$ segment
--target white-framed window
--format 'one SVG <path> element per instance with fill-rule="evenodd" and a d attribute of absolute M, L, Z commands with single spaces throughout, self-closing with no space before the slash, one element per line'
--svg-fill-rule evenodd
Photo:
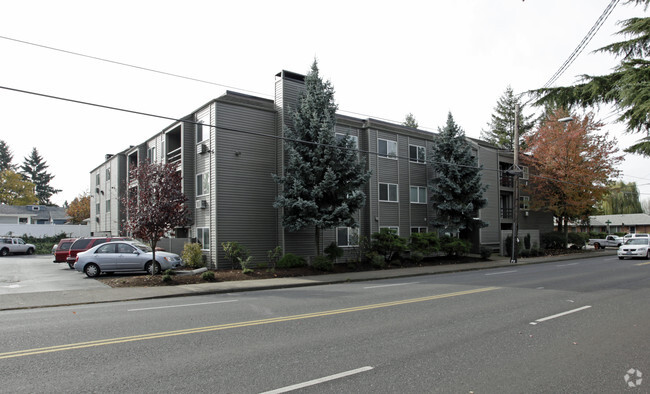
<path fill-rule="evenodd" d="M 156 148 L 155 146 L 153 147 L 148 148 L 147 153 L 147 159 L 149 163 L 152 163 L 156 161 Z"/>
<path fill-rule="evenodd" d="M 358 149 L 358 136 L 347 134 L 339 133 L 335 133 L 335 137 L 337 142 L 342 140 L 347 136 L 351 137 L 354 143 L 354 148 L 357 149 Z"/>
<path fill-rule="evenodd" d="M 428 231 L 427 227 L 411 227 L 411 234 L 416 233 L 427 233 Z"/>
<path fill-rule="evenodd" d="M 210 231 L 208 227 L 198 227 L 196 230 L 197 237 L 197 241 L 201 244 L 201 249 L 204 250 L 209 250 L 210 248 Z"/>
<path fill-rule="evenodd" d="M 522 166 L 522 174 L 520 174 L 520 179 L 528 180 L 529 178 L 529 167 L 527 166 Z"/>
<path fill-rule="evenodd" d="M 207 125 L 205 125 L 204 121 L 199 121 L 197 125 L 196 126 L 196 144 L 200 143 L 209 137 L 209 134 Z"/>
<path fill-rule="evenodd" d="M 108 182 L 110 180 L 111 176 L 111 170 L 110 168 L 106 168 L 105 172 L 106 176 L 106 181 Z"/>
<path fill-rule="evenodd" d="M 108 199 L 106 201 L 106 213 L 110 213 L 111 211 L 111 201 L 112 200 Z"/>
<path fill-rule="evenodd" d="M 100 184 L 100 173 L 98 173 L 95 175 L 96 179 L 96 186 L 99 186 Z"/>
<path fill-rule="evenodd" d="M 209 175 L 206 171 L 206 173 L 197 174 L 196 179 L 196 195 L 199 196 L 208 195 L 210 192 L 210 184 Z"/>
<path fill-rule="evenodd" d="M 522 210 L 530 210 L 530 197 L 528 196 L 520 196 L 520 204 L 519 208 Z"/>
<path fill-rule="evenodd" d="M 426 160 L 425 147 L 416 145 L 409 145 L 409 160 L 410 162 L 421 163 L 426 163 Z"/>
<path fill-rule="evenodd" d="M 378 148 L 377 146 L 379 156 L 382 157 L 394 159 L 397 159 L 397 142 L 389 140 L 382 139 L 378 139 Z"/>
<path fill-rule="evenodd" d="M 398 184 L 383 183 L 379 183 L 379 201 L 394 202 L 398 202 Z"/>
<path fill-rule="evenodd" d="M 410 202 L 413 203 L 422 204 L 426 204 L 427 202 L 427 188 L 422 186 L 410 186 Z"/>
<path fill-rule="evenodd" d="M 18 220 L 18 224 L 28 224 L 28 218 L 26 217 L 19 217 Z"/>
<path fill-rule="evenodd" d="M 340 247 L 345 247 L 358 246 L 358 228 L 342 227 L 336 228 L 337 244 Z"/>
<path fill-rule="evenodd" d="M 397 226 L 379 226 L 380 230 L 384 228 L 386 228 L 394 231 L 396 235 L 400 236 L 399 235 L 399 227 Z"/>

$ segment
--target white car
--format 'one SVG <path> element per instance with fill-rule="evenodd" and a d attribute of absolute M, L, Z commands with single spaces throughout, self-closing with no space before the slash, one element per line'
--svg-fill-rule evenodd
<path fill-rule="evenodd" d="M 2 237 L 0 240 L 0 256 L 6 256 L 10 254 L 17 254 L 17 253 L 30 255 L 34 253 L 36 249 L 35 245 L 27 243 L 20 238 L 6 237 Z"/>
<path fill-rule="evenodd" d="M 623 259 L 626 257 L 640 257 L 650 259 L 650 237 L 634 237 L 628 239 L 624 244 L 619 247 L 617 254 L 619 259 Z"/>
<path fill-rule="evenodd" d="M 171 269 L 182 266 L 183 262 L 179 255 L 172 253 L 160 251 L 156 251 L 156 264 L 153 263 L 153 256 L 152 249 L 148 246 L 142 243 L 135 241 L 114 241 L 98 245 L 86 251 L 77 254 L 74 267 L 78 271 L 83 272 L 89 277 L 97 277 L 103 272 L 108 274 L 114 272 L 137 271 L 145 271 L 151 274 L 157 274 L 164 270 Z"/>

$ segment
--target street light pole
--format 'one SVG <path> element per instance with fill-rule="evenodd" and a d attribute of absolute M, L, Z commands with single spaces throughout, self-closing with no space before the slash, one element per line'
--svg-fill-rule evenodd
<path fill-rule="evenodd" d="M 519 174 L 521 170 L 519 167 L 519 121 L 518 117 L 519 109 L 519 104 L 515 102 L 515 115 L 513 137 L 513 172 L 513 186 L 514 190 L 513 197 L 513 214 L 512 237 L 512 241 L 511 258 L 510 263 L 517 263 L 518 248 L 518 244 L 517 240 L 518 234 L 519 192 Z"/>

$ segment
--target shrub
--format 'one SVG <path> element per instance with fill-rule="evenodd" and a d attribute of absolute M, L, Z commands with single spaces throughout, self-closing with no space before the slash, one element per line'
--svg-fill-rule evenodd
<path fill-rule="evenodd" d="M 387 267 L 387 263 L 383 255 L 381 255 L 375 252 L 371 252 L 366 256 L 369 258 L 371 265 L 377 268 L 385 268 Z"/>
<path fill-rule="evenodd" d="M 271 266 L 271 270 L 276 268 L 278 262 L 282 256 L 283 251 L 281 246 L 276 246 L 275 248 L 268 251 L 267 254 L 268 261 Z"/>
<path fill-rule="evenodd" d="M 527 250 L 531 248 L 531 237 L 529 233 L 528 232 L 524 238 L 524 249 L 528 249 Z"/>
<path fill-rule="evenodd" d="M 529 257 L 531 256 L 531 252 L 530 249 L 524 249 L 520 251 L 520 257 L 524 258 Z"/>
<path fill-rule="evenodd" d="M 431 254 L 440 250 L 440 241 L 438 237 L 435 233 L 414 233 L 410 235 L 408 248 L 412 251 L 420 252 L 425 255 Z"/>
<path fill-rule="evenodd" d="M 202 253 L 200 244 L 196 243 L 185 243 L 181 256 L 186 266 L 193 268 L 199 268 L 205 266 Z"/>
<path fill-rule="evenodd" d="M 575 233 L 572 232 L 568 233 L 568 243 L 572 243 L 575 247 L 580 248 L 584 247 L 588 241 L 589 238 L 587 233 Z"/>
<path fill-rule="evenodd" d="M 279 268 L 288 268 L 303 267 L 307 265 L 305 259 L 296 255 L 291 253 L 287 253 L 278 261 L 277 266 Z"/>
<path fill-rule="evenodd" d="M 167 275 L 172 276 L 176 275 L 176 272 L 172 269 L 168 269 L 163 272 L 163 275 Z"/>
<path fill-rule="evenodd" d="M 541 256 L 542 255 L 540 250 L 536 247 L 532 247 L 530 250 L 530 256 L 533 257 Z"/>
<path fill-rule="evenodd" d="M 164 274 L 162 277 L 162 281 L 165 283 L 168 283 L 172 282 L 172 276 L 168 274 Z"/>
<path fill-rule="evenodd" d="M 461 239 L 448 236 L 443 236 L 441 239 L 441 250 L 448 256 L 462 256 L 468 254 L 471 248 L 471 245 L 469 241 L 461 240 Z"/>
<path fill-rule="evenodd" d="M 325 256 L 316 256 L 312 264 L 312 268 L 313 268 L 320 271 L 333 271 L 333 261 L 329 258 Z"/>
<path fill-rule="evenodd" d="M 331 242 L 328 246 L 328 247 L 324 249 L 324 251 L 327 256 L 332 262 L 341 257 L 343 257 L 344 253 L 344 252 L 343 248 L 339 247 L 335 242 Z"/>
<path fill-rule="evenodd" d="M 504 252 L 506 256 L 512 256 L 512 235 L 508 235 L 505 240 L 504 243 Z M 520 254 L 522 247 L 521 242 L 517 242 L 518 254 Z"/>
<path fill-rule="evenodd" d="M 206 271 L 201 275 L 202 279 L 206 281 L 214 281 L 215 279 L 215 275 L 213 271 Z"/>
<path fill-rule="evenodd" d="M 489 259 L 492 253 L 492 249 L 484 246 L 480 248 L 480 255 L 482 259 L 487 260 Z"/>
<path fill-rule="evenodd" d="M 394 259 L 398 257 L 400 253 L 406 249 L 406 243 L 405 239 L 400 237 L 394 230 L 386 228 L 382 228 L 379 233 L 372 233 L 371 251 L 383 256 L 386 263 L 390 263 Z"/>
<path fill-rule="evenodd" d="M 564 249 L 564 237 L 563 233 L 554 231 L 555 232 L 550 232 L 541 234 L 541 247 L 544 249 Z"/>
<path fill-rule="evenodd" d="M 223 242 L 222 246 L 225 253 L 225 258 L 230 260 L 233 268 L 240 268 L 244 269 L 247 268 L 245 265 L 250 262 L 249 253 L 247 249 L 243 246 L 237 242 Z"/>
<path fill-rule="evenodd" d="M 422 252 L 415 250 L 416 251 L 411 251 L 409 255 L 409 259 L 414 263 L 417 264 L 421 262 L 424 258 L 425 256 Z"/>

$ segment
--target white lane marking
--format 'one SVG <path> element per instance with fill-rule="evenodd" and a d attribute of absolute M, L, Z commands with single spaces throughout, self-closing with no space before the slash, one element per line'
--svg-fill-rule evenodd
<path fill-rule="evenodd" d="M 511 273 L 517 272 L 517 270 L 512 270 L 510 271 L 506 271 L 493 273 L 489 273 L 485 274 L 486 276 L 493 275 L 497 275 Z"/>
<path fill-rule="evenodd" d="M 181 307 L 194 306 L 206 305 L 224 303 L 235 302 L 239 300 L 227 300 L 225 301 L 206 302 L 204 303 L 187 304 L 179 305 L 172 305 L 156 307 L 142 308 L 132 309 L 126 310 L 129 312 L 137 311 L 150 310 L 160 309 L 173 308 Z"/>
<path fill-rule="evenodd" d="M 576 262 L 574 263 L 564 264 L 560 265 L 556 265 L 556 267 L 562 267 L 576 265 L 581 264 Z"/>
<path fill-rule="evenodd" d="M 404 285 L 417 284 L 421 282 L 410 282 L 408 283 L 403 283 L 391 284 L 383 285 L 369 286 L 362 288 L 365 289 L 371 289 L 385 287 L 401 286 Z"/>
<path fill-rule="evenodd" d="M 260 394 L 274 394 L 283 393 L 311 386 L 333 380 L 364 372 L 368 371 L 373 369 L 373 367 L 368 366 L 360 368 L 340 373 L 317 379 L 277 389 L 271 391 L 267 391 Z"/>
<path fill-rule="evenodd" d="M 559 317 L 574 313 L 580 311 L 590 308 L 592 307 L 588 305 L 582 307 L 571 310 L 554 315 L 539 319 L 535 320 L 535 321 L 530 323 L 531 325 L 535 325 L 539 323 Z"/>

